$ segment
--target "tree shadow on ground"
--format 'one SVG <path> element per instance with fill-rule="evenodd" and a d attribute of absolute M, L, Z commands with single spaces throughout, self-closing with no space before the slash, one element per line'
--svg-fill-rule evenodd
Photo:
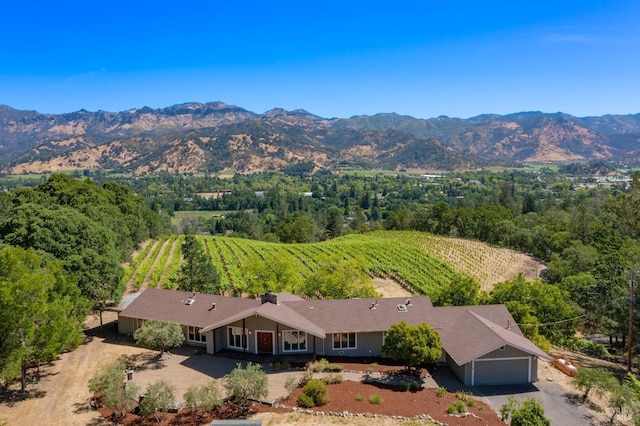
<path fill-rule="evenodd" d="M 158 370 L 166 367 L 165 361 L 168 354 L 163 354 L 162 356 L 158 353 L 145 353 L 126 356 L 124 358 L 127 365 L 131 367 L 137 371 L 154 370 Z"/>
<path fill-rule="evenodd" d="M 83 414 L 94 410 L 89 401 L 84 401 L 86 402 L 78 403 L 74 403 L 73 406 L 73 413 L 76 414 Z"/>
<path fill-rule="evenodd" d="M 0 404 L 6 405 L 10 407 L 17 403 L 31 399 L 43 398 L 46 394 L 46 392 L 42 390 L 37 389 L 22 391 L 23 390 L 4 389 L 0 389 Z"/>
<path fill-rule="evenodd" d="M 598 412 L 603 412 L 604 410 L 599 406 L 594 403 L 589 399 L 585 400 L 581 397 L 583 396 L 576 393 L 568 392 L 564 394 L 564 398 L 567 403 L 576 406 L 584 406 L 593 411 Z"/>

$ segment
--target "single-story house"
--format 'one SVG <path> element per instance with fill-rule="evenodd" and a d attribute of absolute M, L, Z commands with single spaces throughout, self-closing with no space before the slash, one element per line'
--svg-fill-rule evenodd
<path fill-rule="evenodd" d="M 175 322 L 182 325 L 187 343 L 205 347 L 208 354 L 225 350 L 274 355 L 307 354 L 323 356 L 383 357 L 381 350 L 387 328 L 400 321 L 415 325 L 425 322 L 438 331 L 445 353 L 439 362 L 448 365 L 465 385 L 532 383 L 537 380 L 537 358 L 552 361 L 551 357 L 525 338 L 512 317 L 504 305 L 493 305 L 450 307 L 434 307 L 428 297 L 324 300 L 306 300 L 286 292 L 265 294 L 259 299 L 248 299 L 161 289 L 147 289 L 120 311 L 118 317 L 119 333 L 131 334 L 146 320 L 162 320 Z"/>

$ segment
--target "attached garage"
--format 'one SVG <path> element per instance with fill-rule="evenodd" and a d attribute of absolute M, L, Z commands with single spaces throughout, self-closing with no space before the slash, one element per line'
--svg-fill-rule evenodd
<path fill-rule="evenodd" d="M 538 359 L 550 361 L 551 357 L 526 339 L 514 323 L 507 321 L 506 328 L 466 308 L 466 312 L 459 313 L 458 318 L 454 317 L 455 312 L 445 312 L 445 318 L 449 315 L 457 320 L 454 326 L 448 329 L 441 328 L 441 339 L 446 356 L 446 362 L 456 376 L 467 386 L 522 384 L 537 382 Z M 495 311 L 481 312 L 486 316 L 490 316 Z"/>
<path fill-rule="evenodd" d="M 471 362 L 471 366 L 472 372 L 470 385 L 474 386 L 531 383 L 533 378 L 532 363 L 532 359 L 530 356 L 525 358 L 506 358 L 478 359 Z"/>

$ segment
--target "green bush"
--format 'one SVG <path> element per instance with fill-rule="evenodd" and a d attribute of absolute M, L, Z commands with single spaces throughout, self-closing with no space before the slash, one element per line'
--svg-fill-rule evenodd
<path fill-rule="evenodd" d="M 307 408 L 324 405 L 328 403 L 329 399 L 327 395 L 327 385 L 323 381 L 316 379 L 311 379 L 305 386 L 302 393 L 298 399 L 298 405 Z"/>
<path fill-rule="evenodd" d="M 320 359 L 320 360 L 310 364 L 309 368 L 314 372 L 341 372 L 343 369 L 342 365 L 329 363 L 325 358 Z"/>
<path fill-rule="evenodd" d="M 519 404 L 517 408 L 511 413 L 511 420 L 510 424 L 513 426 L 526 426 L 530 425 L 545 426 L 551 426 L 551 421 L 544 416 L 544 410 L 539 401 L 533 398 L 527 398 L 526 400 Z"/>
<path fill-rule="evenodd" d="M 364 396 L 360 394 L 359 394 L 355 396 L 356 401 L 362 401 L 364 400 Z"/>
<path fill-rule="evenodd" d="M 89 387 L 92 392 L 100 392 L 102 396 L 101 401 L 105 407 L 115 410 L 120 414 L 132 410 L 137 404 L 139 388 L 132 382 L 128 382 L 123 386 L 125 376 L 126 362 L 121 358 L 109 364 L 99 373 L 92 378 L 89 383 Z"/>
<path fill-rule="evenodd" d="M 216 382 L 212 380 L 210 383 L 200 386 L 192 386 L 187 389 L 183 396 L 186 408 L 193 410 L 200 408 L 206 411 L 210 411 L 215 407 L 219 406 L 223 403 L 220 397 L 220 391 Z"/>
<path fill-rule="evenodd" d="M 224 385 L 232 399 L 243 405 L 247 405 L 250 399 L 258 399 L 266 397 L 268 393 L 268 380 L 267 375 L 259 364 L 253 364 L 250 362 L 243 368 L 239 362 L 236 368 L 228 374 L 224 376 Z"/>
<path fill-rule="evenodd" d="M 372 404 L 380 404 L 383 402 L 382 398 L 378 395 L 372 395 L 371 397 L 370 395 L 369 402 Z"/>
<path fill-rule="evenodd" d="M 476 405 L 475 404 L 475 400 L 472 395 L 464 391 L 457 391 L 455 395 L 456 395 L 456 398 L 470 406 Z"/>
<path fill-rule="evenodd" d="M 291 365 L 287 362 L 277 361 L 275 361 L 272 366 L 272 370 L 275 371 L 282 371 L 291 369 Z"/>
<path fill-rule="evenodd" d="M 302 393 L 298 398 L 297 402 L 300 407 L 307 408 L 311 408 L 315 406 L 315 403 L 311 397 L 306 394 Z"/>
<path fill-rule="evenodd" d="M 446 395 L 447 391 L 445 387 L 439 387 L 437 391 L 436 390 L 436 395 L 439 397 L 444 397 L 442 396 Z"/>
<path fill-rule="evenodd" d="M 158 412 L 167 412 L 171 403 L 175 402 L 175 387 L 163 379 L 153 383 L 148 386 L 143 399 L 140 404 L 141 415 L 145 415 L 156 414 L 156 418 Z"/>
<path fill-rule="evenodd" d="M 460 401 L 457 401 L 455 404 L 456 411 L 459 413 L 465 413 L 467 410 L 467 408 L 464 402 Z"/>
<path fill-rule="evenodd" d="M 343 376 L 339 374 L 334 374 L 336 375 L 330 375 L 325 377 L 321 379 L 324 383 L 328 385 L 331 384 L 335 384 L 342 383 L 343 379 Z"/>
<path fill-rule="evenodd" d="M 447 413 L 449 414 L 453 414 L 457 412 L 456 406 L 452 405 L 447 408 Z"/>

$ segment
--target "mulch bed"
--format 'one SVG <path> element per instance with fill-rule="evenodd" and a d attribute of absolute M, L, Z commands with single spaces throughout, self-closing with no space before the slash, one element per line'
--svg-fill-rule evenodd
<path fill-rule="evenodd" d="M 399 416 L 411 418 L 423 414 L 428 414 L 435 420 L 452 425 L 504 425 L 492 408 L 481 402 L 476 401 L 472 407 L 468 407 L 468 411 L 474 415 L 464 417 L 455 417 L 447 414 L 447 408 L 455 404 L 458 400 L 454 393 L 447 392 L 443 397 L 436 396 L 437 389 L 422 389 L 416 392 L 404 391 L 382 388 L 375 385 L 349 381 L 345 381 L 339 384 L 327 385 L 327 392 L 330 402 L 323 406 L 311 409 L 317 411 L 340 413 L 347 411 L 351 413 L 367 413 L 372 415 Z M 297 399 L 303 390 L 299 388 L 294 390 L 290 397 L 281 402 L 283 406 L 297 407 Z M 369 403 L 369 398 L 374 395 L 380 396 L 383 401 L 379 404 Z"/>
<path fill-rule="evenodd" d="M 213 411 L 209 412 L 203 412 L 199 409 L 195 413 L 184 409 L 177 413 L 158 413 L 158 419 L 153 415 L 145 417 L 132 413 L 128 413 L 124 416 L 113 416 L 113 410 L 103 407 L 96 409 L 103 417 L 121 425 L 130 426 L 175 426 L 179 425 L 192 426 L 197 426 L 211 423 L 212 420 L 219 419 L 232 419 L 252 414 L 257 411 L 253 409 L 249 412 L 244 411 L 229 405 L 224 405 Z"/>
<path fill-rule="evenodd" d="M 319 412 L 345 413 L 369 415 L 398 416 L 409 418 L 427 414 L 435 420 L 451 425 L 471 425 L 504 426 L 496 412 L 486 404 L 476 401 L 472 406 L 466 405 L 470 415 L 462 417 L 447 414 L 448 407 L 455 405 L 459 400 L 454 393 L 447 392 L 442 396 L 436 396 L 437 389 L 421 389 L 417 391 L 402 391 L 377 383 L 365 383 L 349 381 L 327 386 L 330 402 L 323 406 L 310 409 Z M 250 415 L 257 412 L 290 412 L 297 404 L 297 398 L 302 392 L 302 388 L 296 388 L 291 395 L 280 403 L 283 408 L 254 403 L 250 412 L 242 412 L 237 408 L 226 405 L 212 412 L 204 413 L 193 413 L 184 409 L 179 413 L 162 413 L 162 419 L 158 422 L 154 416 L 144 418 L 136 414 L 129 413 L 124 417 L 114 418 L 111 410 L 103 408 L 97 409 L 103 417 L 126 426 L 145 426 L 198 425 L 207 424 L 216 419 L 227 419 Z M 401 372 L 403 367 L 386 363 L 372 365 L 371 360 L 338 359 L 331 358 L 329 362 L 341 364 L 346 371 L 389 373 Z M 382 401 L 378 404 L 370 402 L 370 396 L 379 396 Z"/>

